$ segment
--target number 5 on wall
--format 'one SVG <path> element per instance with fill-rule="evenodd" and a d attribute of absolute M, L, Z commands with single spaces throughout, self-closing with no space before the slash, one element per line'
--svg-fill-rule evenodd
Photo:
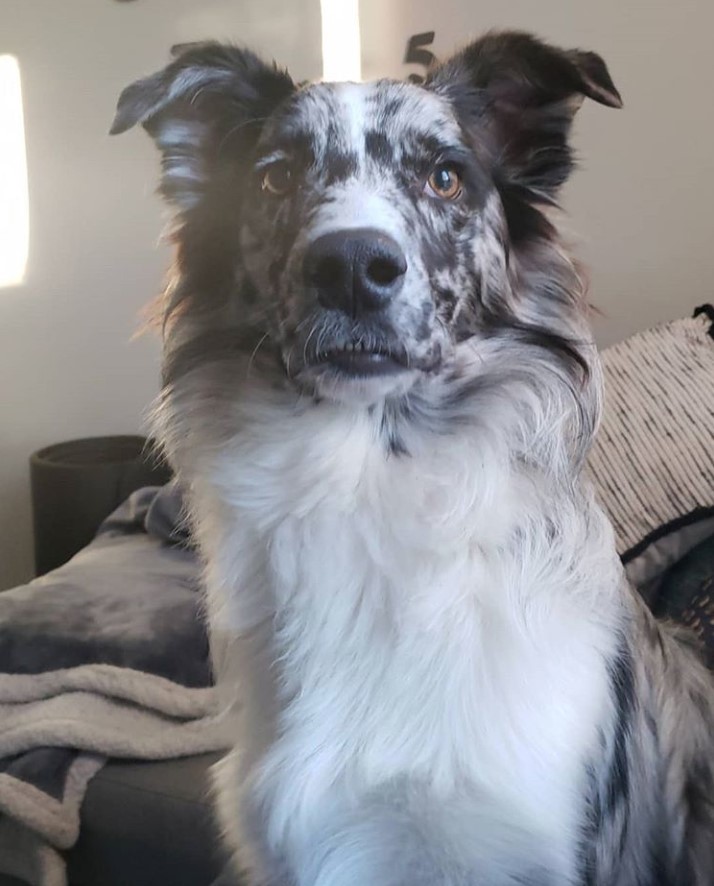
<path fill-rule="evenodd" d="M 429 50 L 425 48 L 432 45 L 435 37 L 435 32 L 431 31 L 414 35 L 408 40 L 404 59 L 404 64 L 415 64 L 420 65 L 427 69 L 436 61 L 435 55 Z M 424 76 L 417 74 L 410 74 L 407 79 L 413 83 L 419 84 L 424 82 Z"/>

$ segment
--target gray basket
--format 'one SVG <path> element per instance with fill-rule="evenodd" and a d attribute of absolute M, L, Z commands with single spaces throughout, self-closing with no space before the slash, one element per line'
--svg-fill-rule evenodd
<path fill-rule="evenodd" d="M 141 436 L 127 435 L 81 439 L 59 443 L 40 450 L 30 457 L 30 466 L 33 512 L 36 574 L 41 575 L 63 564 L 92 540 L 101 522 L 135 490 L 144 486 L 162 485 L 170 479 L 170 471 L 157 457 L 154 448 Z"/>

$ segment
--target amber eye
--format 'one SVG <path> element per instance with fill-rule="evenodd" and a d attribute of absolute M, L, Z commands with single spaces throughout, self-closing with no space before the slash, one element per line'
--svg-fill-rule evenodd
<path fill-rule="evenodd" d="M 292 185 L 292 174 L 289 165 L 284 161 L 279 161 L 272 164 L 264 171 L 261 184 L 262 190 L 267 191 L 272 194 L 280 196 L 286 194 L 290 189 Z"/>
<path fill-rule="evenodd" d="M 432 172 L 427 181 L 427 189 L 432 195 L 445 200 L 454 200 L 461 194 L 462 188 L 461 180 L 458 174 L 454 168 L 446 164 L 439 164 Z"/>

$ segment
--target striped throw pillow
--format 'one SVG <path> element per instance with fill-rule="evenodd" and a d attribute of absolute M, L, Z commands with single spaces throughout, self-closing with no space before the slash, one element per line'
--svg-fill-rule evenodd
<path fill-rule="evenodd" d="M 642 332 L 602 351 L 606 388 L 604 418 L 589 464 L 603 504 L 615 527 L 618 549 L 632 582 L 645 591 L 673 563 L 704 538 L 714 532 L 714 307 L 698 308 L 693 318 L 681 319 Z"/>

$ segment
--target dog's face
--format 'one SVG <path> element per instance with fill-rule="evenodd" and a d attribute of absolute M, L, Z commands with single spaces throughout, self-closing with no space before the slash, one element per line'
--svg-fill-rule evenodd
<path fill-rule="evenodd" d="M 286 370 L 297 382 L 336 396 L 375 395 L 409 387 L 420 374 L 439 372 L 455 342 L 473 332 L 475 299 L 467 296 L 478 289 L 479 251 L 487 247 L 486 206 L 490 188 L 489 177 L 466 142 L 450 103 L 433 93 L 408 84 L 382 82 L 374 84 L 315 85 L 300 92 L 269 120 L 257 144 L 254 174 L 250 184 L 254 194 L 244 213 L 240 244 L 248 273 L 267 304 L 272 305 L 271 334 L 279 342 Z"/>
<path fill-rule="evenodd" d="M 602 60 L 593 54 L 555 50 L 523 34 L 488 35 L 433 72 L 425 86 L 389 81 L 361 84 L 320 84 L 297 88 L 287 75 L 263 64 L 252 53 L 210 44 L 191 48 L 163 71 L 128 88 L 121 98 L 114 132 L 142 120 L 165 156 L 163 190 L 180 208 L 181 271 L 196 291 L 187 296 L 197 317 L 221 301 L 221 318 L 239 313 L 238 323 L 255 334 L 247 340 L 275 350 L 287 378 L 301 389 L 336 399 L 369 403 L 406 392 L 425 379 L 452 372 L 459 347 L 470 340 L 509 335 L 578 360 L 577 348 L 569 339 L 575 313 L 582 309 L 554 268 L 552 281 L 525 283 L 544 274 L 537 255 L 553 243 L 553 229 L 540 209 L 551 201 L 572 167 L 567 139 L 573 113 L 585 95 L 615 107 L 621 102 Z"/>

